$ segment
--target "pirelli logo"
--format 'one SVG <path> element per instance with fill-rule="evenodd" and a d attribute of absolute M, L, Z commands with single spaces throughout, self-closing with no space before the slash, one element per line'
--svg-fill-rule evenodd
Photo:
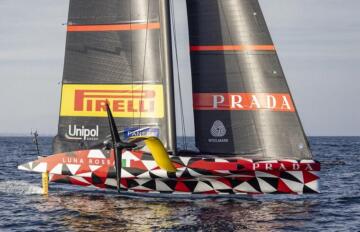
<path fill-rule="evenodd" d="M 108 101 L 113 113 L 114 117 L 125 118 L 164 118 L 164 104 L 163 85 L 81 85 L 65 84 L 62 89 L 61 116 L 95 117 L 107 117 L 106 108 L 106 102 Z"/>

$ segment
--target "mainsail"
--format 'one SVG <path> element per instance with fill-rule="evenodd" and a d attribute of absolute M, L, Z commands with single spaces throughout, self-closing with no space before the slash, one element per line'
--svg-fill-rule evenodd
<path fill-rule="evenodd" d="M 170 40 L 168 36 L 167 24 L 168 15 L 164 15 L 164 1 L 155 0 L 71 0 L 68 19 L 66 48 L 58 134 L 54 140 L 53 148 L 55 153 L 90 148 L 110 138 L 105 103 L 109 103 L 119 129 L 125 138 L 138 135 L 150 135 L 159 137 L 169 150 L 174 150 L 174 132 L 171 127 L 172 123 L 168 123 L 169 119 L 173 117 L 172 90 L 170 77 L 171 71 L 165 64 L 169 64 L 169 44 L 165 42 Z"/>
<path fill-rule="evenodd" d="M 187 0 L 188 9 L 194 103 L 196 144 L 201 152 L 222 154 L 245 155 L 251 155 L 258 158 L 274 159 L 283 158 L 294 158 L 298 159 L 311 158 L 311 152 L 294 104 L 281 66 L 264 18 L 258 0 Z"/>

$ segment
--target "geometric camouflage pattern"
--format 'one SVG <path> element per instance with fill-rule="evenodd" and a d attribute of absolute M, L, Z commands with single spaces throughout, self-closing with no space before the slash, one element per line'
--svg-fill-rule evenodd
<path fill-rule="evenodd" d="M 244 158 L 214 158 L 175 156 L 169 156 L 177 169 L 177 173 L 170 173 L 158 167 L 151 154 L 141 151 L 131 151 L 125 150 L 122 155 L 121 186 L 122 190 L 135 193 L 198 194 L 212 195 L 217 194 L 247 194 L 280 193 L 292 194 L 319 193 L 319 178 L 317 174 L 320 170 L 320 163 L 313 160 L 286 160 L 256 161 Z M 65 183 L 75 185 L 102 188 L 116 189 L 116 174 L 113 150 L 88 150 L 64 153 L 54 155 L 21 165 L 19 169 L 42 173 L 48 171 L 51 182 Z"/>

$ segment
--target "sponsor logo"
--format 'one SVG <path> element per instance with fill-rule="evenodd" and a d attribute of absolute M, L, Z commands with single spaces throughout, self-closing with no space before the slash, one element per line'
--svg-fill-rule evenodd
<path fill-rule="evenodd" d="M 63 86 L 62 93 L 61 116 L 72 116 L 95 117 L 107 117 L 106 108 L 106 102 L 108 102 L 113 113 L 113 117 L 128 118 L 164 118 L 164 110 L 163 89 L 162 85 L 75 85 L 67 84 Z"/>
<path fill-rule="evenodd" d="M 113 158 L 109 159 L 109 158 L 104 159 L 102 158 L 89 158 L 73 157 L 70 156 L 62 158 L 62 163 L 65 164 L 74 164 L 89 165 L 93 165 L 106 166 L 110 167 L 111 166 L 115 166 L 115 162 Z M 124 159 L 122 159 L 122 163 L 124 164 Z"/>
<path fill-rule="evenodd" d="M 213 124 L 210 130 L 211 135 L 216 138 L 214 138 L 208 139 L 209 143 L 227 143 L 230 141 L 227 139 L 222 137 L 226 136 L 227 132 L 226 128 L 223 122 L 219 120 L 216 120 Z"/>
<path fill-rule="evenodd" d="M 216 121 L 215 121 L 211 129 L 211 135 L 214 137 L 224 137 L 226 135 L 226 131 L 227 132 L 225 127 L 222 121 L 218 120 Z"/>
<path fill-rule="evenodd" d="M 143 136 L 148 136 L 159 137 L 159 128 L 156 128 L 146 127 L 144 128 L 126 128 L 124 131 L 124 137 L 127 139 L 132 137 Z"/>
<path fill-rule="evenodd" d="M 94 129 L 91 129 L 85 128 L 85 126 L 78 127 L 77 125 L 69 125 L 68 131 L 65 135 L 65 138 L 71 140 L 80 140 L 89 141 L 98 140 L 99 134 L 99 128 L 98 124 Z"/>
<path fill-rule="evenodd" d="M 292 162 L 282 161 L 276 161 L 274 162 L 257 162 L 253 164 L 248 168 L 254 171 L 265 171 L 263 170 L 270 171 L 320 171 L 320 164 L 315 162 L 307 163 Z M 112 167 L 116 164 L 113 157 L 109 158 L 87 158 L 72 156 L 62 157 L 62 163 L 65 164 L 88 165 L 96 165 L 101 166 Z M 144 166 L 143 162 L 131 159 L 122 159 L 122 167 L 129 167 L 142 169 Z"/>
<path fill-rule="evenodd" d="M 193 95 L 194 101 L 194 110 L 220 110 L 233 111 L 266 110 L 286 112 L 295 112 L 295 108 L 290 95 L 289 94 L 275 93 L 199 93 Z"/>
<path fill-rule="evenodd" d="M 251 168 L 255 171 L 259 170 L 260 171 L 264 170 L 269 171 L 277 170 L 282 171 L 301 171 L 299 170 L 306 171 L 313 171 L 318 169 L 319 168 L 318 165 L 320 164 L 312 163 L 304 163 L 280 162 L 273 163 L 267 162 L 258 162 L 253 164 L 253 168 Z"/>

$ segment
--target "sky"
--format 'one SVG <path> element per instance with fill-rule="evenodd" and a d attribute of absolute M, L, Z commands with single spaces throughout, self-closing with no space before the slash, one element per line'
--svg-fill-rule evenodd
<path fill-rule="evenodd" d="M 360 18 L 358 12 L 360 8 L 360 0 L 260 0 L 270 31 L 307 135 L 316 136 L 360 136 Z M 43 135 L 56 135 L 60 97 L 60 92 L 64 58 L 66 32 L 64 24 L 67 20 L 68 0 L 0 0 L 0 108 L 0 135 L 26 135 L 36 129 Z M 175 16 L 179 57 L 181 82 L 185 104 L 185 113 L 187 133 L 190 136 L 193 132 L 191 102 L 190 82 L 190 67 L 185 0 L 175 0 Z"/>

